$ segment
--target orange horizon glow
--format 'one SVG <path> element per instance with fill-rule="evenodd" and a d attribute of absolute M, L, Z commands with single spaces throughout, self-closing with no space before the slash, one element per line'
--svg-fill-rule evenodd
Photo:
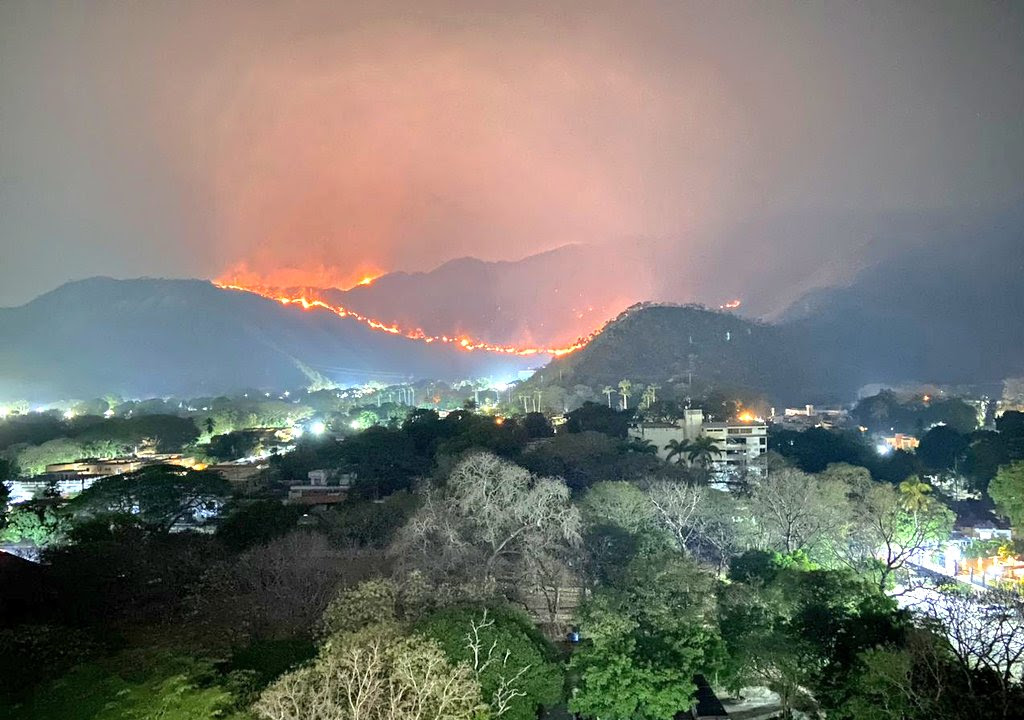
<path fill-rule="evenodd" d="M 325 310 L 341 318 L 349 318 L 361 323 L 370 329 L 422 342 L 447 344 L 465 351 L 482 351 L 500 354 L 521 356 L 548 355 L 555 357 L 566 355 L 585 346 L 603 329 L 606 324 L 564 347 L 525 347 L 492 343 L 463 334 L 443 335 L 429 335 L 422 328 L 404 329 L 395 324 L 368 317 L 350 309 L 304 294 L 282 294 L 288 292 L 279 288 L 260 285 L 248 285 L 237 281 L 229 282 L 220 279 L 211 281 L 217 288 L 254 294 L 288 306 L 297 306 L 304 310 Z M 378 276 L 366 276 L 356 284 L 369 286 Z"/>
<path fill-rule="evenodd" d="M 353 269 L 345 270 L 333 265 L 323 265 L 312 267 L 278 267 L 268 271 L 252 269 L 247 263 L 241 262 L 219 274 L 214 284 L 225 286 L 236 286 L 246 288 L 314 288 L 350 290 L 356 287 L 370 285 L 386 273 L 375 264 L 361 263 Z"/>

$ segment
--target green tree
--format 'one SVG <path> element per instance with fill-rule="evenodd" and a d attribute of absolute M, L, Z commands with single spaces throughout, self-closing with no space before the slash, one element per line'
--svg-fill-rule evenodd
<path fill-rule="evenodd" d="M 46 466 L 52 464 L 71 462 L 82 458 L 89 454 L 85 445 L 79 441 L 67 438 L 58 438 L 44 442 L 39 445 L 25 446 L 16 450 L 13 460 L 26 476 L 32 476 L 42 474 Z"/>
<path fill-rule="evenodd" d="M 16 505 L 8 513 L 6 526 L 0 526 L 0 540 L 11 543 L 28 542 L 42 549 L 58 544 L 64 540 L 69 529 L 68 519 L 56 509 L 52 503 L 29 502 Z"/>
<path fill-rule="evenodd" d="M 1001 467 L 989 486 L 988 492 L 1000 514 L 1008 518 L 1013 525 L 1018 528 L 1024 527 L 1024 462 L 1015 462 L 1009 465 Z"/>
<path fill-rule="evenodd" d="M 579 505 L 584 523 L 590 527 L 608 524 L 617 526 L 634 533 L 651 526 L 654 520 L 654 508 L 644 493 L 633 484 L 621 481 L 607 481 L 597 483 L 588 490 Z"/>
<path fill-rule="evenodd" d="M 568 433 L 579 433 L 589 431 L 594 431 L 615 437 L 623 438 L 627 436 L 630 420 L 629 412 L 620 411 L 591 402 L 585 402 L 581 407 L 567 413 L 565 428 Z"/>
<path fill-rule="evenodd" d="M 715 671 L 721 656 L 721 644 L 711 620 L 712 607 L 708 606 L 713 580 L 694 564 L 675 554 L 664 553 L 634 560 L 619 586 L 598 588 L 582 609 L 581 628 L 584 640 L 569 666 L 578 676 L 580 682 L 570 703 L 571 709 L 586 716 L 612 720 L 631 720 L 639 718 L 670 720 L 691 707 L 695 686 L 692 679 L 696 673 Z"/>
<path fill-rule="evenodd" d="M 213 458 L 223 461 L 236 460 L 254 454 L 259 448 L 261 441 L 261 432 L 249 430 L 238 430 L 211 437 L 205 450 L 206 454 Z"/>
<path fill-rule="evenodd" d="M 523 419 L 522 424 L 528 438 L 533 439 L 550 437 L 554 435 L 554 430 L 548 418 L 542 413 L 536 412 L 527 413 Z"/>
<path fill-rule="evenodd" d="M 834 546 L 843 560 L 853 569 L 876 576 L 880 591 L 887 590 L 893 574 L 901 570 L 914 555 L 932 543 L 948 539 L 953 526 L 954 513 L 915 484 L 904 484 L 898 489 L 886 484 L 870 483 L 856 488 L 851 510 L 852 528 L 850 533 L 838 538 Z M 904 487 L 914 487 L 904 492 Z"/>
<path fill-rule="evenodd" d="M 294 529 L 302 511 L 294 506 L 289 506 L 273 500 L 261 500 L 239 506 L 227 514 L 217 527 L 216 535 L 229 549 L 239 552 L 254 546 L 263 544 L 287 534 Z"/>
<path fill-rule="evenodd" d="M 871 648 L 900 640 L 907 620 L 896 608 L 895 603 L 852 572 L 816 569 L 800 556 L 768 555 L 757 551 L 735 559 L 729 575 L 734 582 L 719 589 L 719 624 L 729 659 L 722 677 L 732 690 L 752 684 L 766 685 L 779 694 L 784 719 L 792 716 L 793 709 L 800 708 L 813 715 L 823 707 L 828 708 L 836 703 L 835 693 L 858 667 L 857 654 Z"/>
<path fill-rule="evenodd" d="M 939 425 L 927 431 L 921 439 L 916 453 L 926 467 L 935 470 L 949 470 L 955 468 L 963 457 L 970 444 L 968 438 L 947 425 Z"/>
<path fill-rule="evenodd" d="M 910 512 L 917 512 L 923 509 L 927 504 L 933 489 L 930 485 L 922 481 L 917 476 L 913 476 L 903 481 L 899 484 L 899 491 L 904 507 Z"/>
<path fill-rule="evenodd" d="M 206 470 L 198 471 L 170 465 L 153 465 L 134 472 L 100 479 L 71 501 L 67 506 L 77 518 L 85 518 L 109 515 L 132 515 L 151 532 L 168 533 L 178 522 L 197 522 L 216 513 L 231 492 L 230 484 L 217 472 Z"/>
<path fill-rule="evenodd" d="M 372 502 L 353 499 L 343 504 L 334 506 L 320 516 L 323 528 L 334 543 L 340 546 L 386 547 L 405 523 L 419 507 L 421 496 L 405 491 L 400 491 L 392 494 L 380 501 Z"/>
<path fill-rule="evenodd" d="M 0 531 L 5 526 L 8 509 L 8 504 L 11 492 L 8 482 L 9 469 L 10 465 L 9 461 L 0 459 Z"/>
<path fill-rule="evenodd" d="M 80 665 L 56 680 L 42 685 L 10 716 L 15 720 L 58 718 L 65 720 L 148 720 L 158 718 L 170 720 L 206 720 L 211 717 L 231 717 L 238 700 L 230 688 L 232 681 L 217 672 L 212 663 L 206 660 L 163 654 L 126 653 L 107 663 L 92 662 Z"/>
<path fill-rule="evenodd" d="M 6 483 L 15 479 L 19 476 L 20 471 L 16 463 L 9 459 L 8 458 L 0 457 L 0 485 L 4 485 L 6 488 Z M 4 492 L 1 488 L 0 493 Z"/>
<path fill-rule="evenodd" d="M 448 609 L 432 615 L 418 625 L 417 631 L 439 643 L 452 663 L 463 663 L 471 667 L 481 686 L 484 700 L 490 705 L 491 716 L 517 720 L 535 720 L 539 707 L 553 705 L 562 698 L 563 670 L 553 651 L 527 617 L 505 610 Z"/>

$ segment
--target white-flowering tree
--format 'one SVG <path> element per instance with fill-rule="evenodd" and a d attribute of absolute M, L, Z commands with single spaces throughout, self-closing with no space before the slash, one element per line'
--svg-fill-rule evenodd
<path fill-rule="evenodd" d="M 391 626 L 379 625 L 356 633 L 336 635 L 330 639 L 315 662 L 309 666 L 287 673 L 263 691 L 253 708 L 256 715 L 266 720 L 471 720 L 486 711 L 478 681 L 472 668 L 466 663 L 452 664 L 436 641 L 417 635 L 403 637 Z"/>
<path fill-rule="evenodd" d="M 430 491 L 421 510 L 413 517 L 404 532 L 402 548 L 415 548 L 445 571 L 461 571 L 473 579 L 485 581 L 514 581 L 532 559 L 555 554 L 564 548 L 577 546 L 580 542 L 581 522 L 579 512 L 570 502 L 570 492 L 564 481 L 558 478 L 537 477 L 513 463 L 486 452 L 476 452 L 463 459 L 451 472 L 444 487 Z"/>

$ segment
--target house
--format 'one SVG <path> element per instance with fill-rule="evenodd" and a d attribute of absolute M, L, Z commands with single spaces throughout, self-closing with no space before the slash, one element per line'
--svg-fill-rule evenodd
<path fill-rule="evenodd" d="M 337 470 L 327 469 L 314 469 L 307 474 L 308 485 L 292 485 L 289 489 L 286 504 L 310 506 L 336 504 L 344 501 L 357 477 L 355 473 L 343 473 Z"/>

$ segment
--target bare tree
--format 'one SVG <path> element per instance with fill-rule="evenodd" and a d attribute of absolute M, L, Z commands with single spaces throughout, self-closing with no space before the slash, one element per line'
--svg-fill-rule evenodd
<path fill-rule="evenodd" d="M 839 531 L 849 515 L 846 487 L 841 482 L 815 477 L 786 466 L 761 479 L 753 488 L 748 508 L 755 524 L 757 544 L 786 553 L 813 548 L 828 535 Z"/>
<path fill-rule="evenodd" d="M 190 602 L 199 630 L 205 635 L 225 635 L 227 639 L 259 635 L 288 635 L 308 631 L 315 626 L 338 587 L 358 582 L 380 568 L 382 559 L 377 553 L 360 550 L 339 550 L 332 547 L 321 534 L 298 532 L 244 552 L 233 560 L 213 566 L 206 572 Z"/>
<path fill-rule="evenodd" d="M 1015 593 L 995 590 L 979 594 L 963 587 L 948 587 L 923 593 L 923 598 L 912 607 L 920 613 L 937 621 L 945 630 L 951 650 L 971 690 L 978 672 L 993 678 L 998 684 L 1003 717 L 1010 717 L 1015 690 L 1024 668 L 1024 599 Z"/>
<path fill-rule="evenodd" d="M 682 551 L 689 552 L 691 543 L 696 531 L 699 513 L 706 494 L 705 488 L 702 487 L 667 481 L 657 481 L 650 484 L 647 489 L 647 496 L 656 511 L 656 517 L 661 525 L 671 533 Z"/>
<path fill-rule="evenodd" d="M 836 555 L 854 570 L 862 571 L 874 564 L 878 567 L 878 578 L 880 590 L 885 591 L 890 578 L 932 542 L 948 538 L 954 519 L 951 511 L 939 502 L 929 497 L 909 505 L 904 494 L 891 485 L 870 482 L 860 486 L 854 494 L 851 530 L 835 543 Z"/>

